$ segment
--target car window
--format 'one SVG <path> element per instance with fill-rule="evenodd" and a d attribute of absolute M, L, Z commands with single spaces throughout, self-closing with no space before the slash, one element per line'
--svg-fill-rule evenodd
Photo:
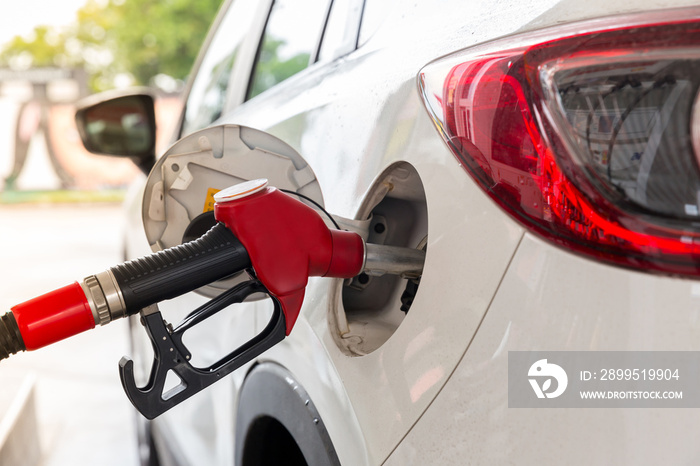
<path fill-rule="evenodd" d="M 206 127 L 220 117 L 225 106 L 227 90 L 232 71 L 237 58 L 240 47 L 251 25 L 256 6 L 255 0 L 236 0 L 227 11 L 208 47 L 197 73 L 185 106 L 185 113 L 181 136 L 185 135 L 199 129 Z"/>
<path fill-rule="evenodd" d="M 382 23 L 396 6 L 396 0 L 365 0 L 361 26 L 358 43 L 358 47 L 360 47 L 366 43 L 376 32 L 380 27 Z"/>
<path fill-rule="evenodd" d="M 362 12 L 363 0 L 333 0 L 332 7 L 325 29 L 318 57 L 318 61 L 328 62 L 354 51 L 357 45 L 359 30 L 358 32 Z"/>
<path fill-rule="evenodd" d="M 302 2 L 295 0 L 275 0 L 259 47 L 258 54 L 254 67 L 248 94 L 249 99 L 261 93 L 304 69 L 314 60 L 317 48 L 327 17 L 330 0 L 306 0 Z"/>

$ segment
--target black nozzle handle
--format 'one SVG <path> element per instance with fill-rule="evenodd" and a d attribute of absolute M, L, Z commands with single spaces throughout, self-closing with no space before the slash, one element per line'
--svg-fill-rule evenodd
<path fill-rule="evenodd" d="M 231 231 L 220 222 L 199 238 L 178 246 L 110 268 L 122 296 L 126 315 L 131 315 L 152 304 L 176 297 L 250 267 L 251 263 L 247 252 L 244 247 Z"/>

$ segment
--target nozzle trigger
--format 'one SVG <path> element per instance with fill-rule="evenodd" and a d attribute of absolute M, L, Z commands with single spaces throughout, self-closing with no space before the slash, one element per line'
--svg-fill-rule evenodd
<path fill-rule="evenodd" d="M 280 304 L 258 280 L 250 280 L 242 283 L 227 291 L 195 310 L 173 330 L 169 330 L 164 322 L 161 314 L 155 306 L 150 306 L 141 312 L 144 325 L 153 346 L 154 358 L 148 381 L 144 387 L 136 387 L 133 361 L 124 356 L 119 363 L 119 369 L 122 385 L 129 399 L 139 412 L 147 418 L 152 419 L 187 399 L 255 358 L 285 338 L 285 318 Z M 265 293 L 269 295 L 274 305 L 272 316 L 268 324 L 262 332 L 228 355 L 206 368 L 196 368 L 189 362 L 191 355 L 182 342 L 184 332 L 200 323 L 204 320 L 229 306 L 241 302 L 254 293 Z M 180 379 L 181 383 L 164 394 L 167 373 L 172 370 Z"/>

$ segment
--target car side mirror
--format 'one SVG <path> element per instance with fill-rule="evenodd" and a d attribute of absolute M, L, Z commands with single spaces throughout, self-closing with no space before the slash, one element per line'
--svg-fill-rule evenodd
<path fill-rule="evenodd" d="M 154 103 L 153 96 L 145 92 L 140 92 L 124 95 L 116 95 L 112 93 L 105 93 L 89 97 L 78 104 L 78 109 L 76 113 L 76 121 L 79 134 L 86 149 L 94 154 L 128 157 L 143 171 L 148 175 L 155 162 L 156 127 Z"/>

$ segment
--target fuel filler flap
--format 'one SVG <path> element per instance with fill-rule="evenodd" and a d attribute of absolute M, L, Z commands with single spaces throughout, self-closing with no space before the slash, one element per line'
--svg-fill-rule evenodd
<path fill-rule="evenodd" d="M 261 178 L 269 179 L 270 184 L 279 188 L 297 192 L 312 199 L 323 206 L 321 189 L 313 171 L 299 153 L 283 141 L 265 132 L 237 125 L 222 125 L 208 128 L 191 134 L 175 143 L 158 161 L 149 175 L 145 189 L 142 210 L 144 229 L 151 248 L 155 252 L 195 239 L 209 230 L 215 223 L 213 212 L 214 196 L 217 192 L 236 184 Z M 218 281 L 200 288 L 198 292 L 208 297 L 213 297 L 245 280 L 244 273 Z"/>

